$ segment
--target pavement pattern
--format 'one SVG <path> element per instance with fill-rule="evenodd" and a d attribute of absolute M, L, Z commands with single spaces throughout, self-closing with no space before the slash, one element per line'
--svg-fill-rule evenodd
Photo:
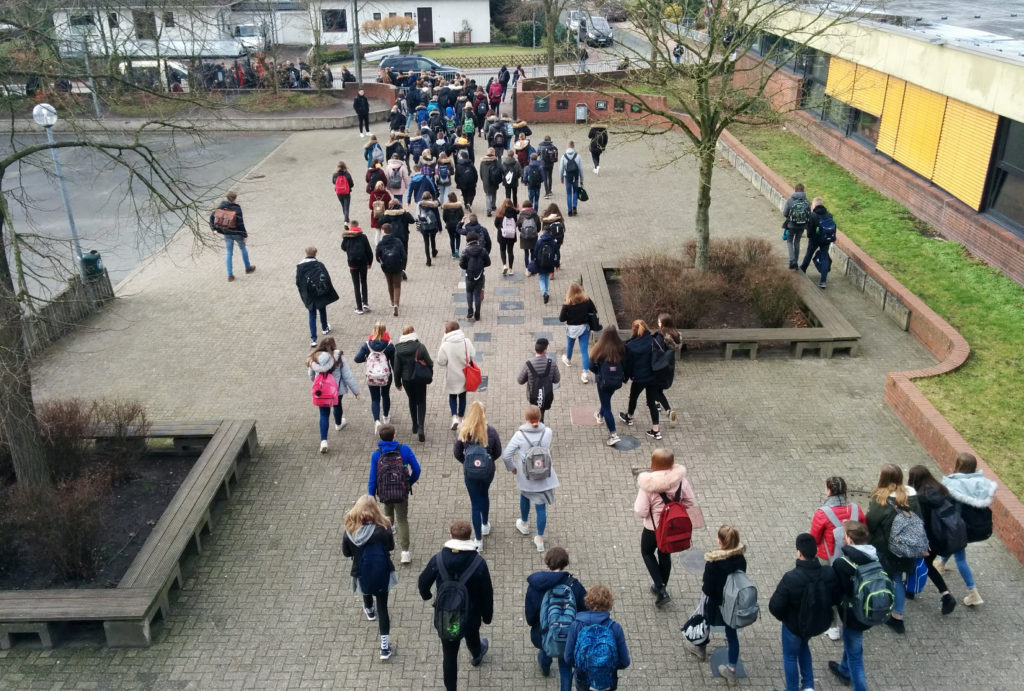
<path fill-rule="evenodd" d="M 128 396 L 146 402 L 154 419 L 256 417 L 262 449 L 215 520 L 213 533 L 149 650 L 110 650 L 89 642 L 46 651 L 23 647 L 0 652 L 0 689 L 441 689 L 440 650 L 428 606 L 416 594 L 415 579 L 455 518 L 468 518 L 469 502 L 452 448 L 446 397 L 438 384 L 430 386 L 426 444 L 407 438 L 424 468 L 411 502 L 413 564 L 399 567 L 401 580 L 391 599 L 393 659 L 379 662 L 376 624 L 365 620 L 349 584 L 349 562 L 340 555 L 343 516 L 365 489 L 374 434 L 367 395 L 344 398 L 348 427 L 330 434 L 331 453 L 318 454 L 317 415 L 309 400 L 307 319 L 294 287 L 294 269 L 307 245 L 317 245 L 343 299 L 328 310 L 339 344 L 351 357 L 380 317 L 395 339 L 407 323 L 435 353 L 446 322 L 463 306 L 456 263 L 443 252 L 429 269 L 414 235 L 399 318 L 389 316 L 384 280 L 376 266 L 370 276 L 371 315 L 355 316 L 341 247 L 341 214 L 329 178 L 339 158 L 360 172 L 362 140 L 353 130 L 294 133 L 238 185 L 257 272 L 225 282 L 222 249 L 199 250 L 185 234 L 122 283 L 117 301 L 46 352 L 33 373 L 37 398 Z M 647 411 L 637 411 L 636 450 L 608 449 L 603 428 L 570 423 L 570 407 L 597 406 L 594 385 L 580 382 L 577 354 L 546 418 L 554 431 L 554 464 L 562 484 L 548 513 L 547 545 L 565 545 L 572 559 L 570 570 L 586 585 L 607 584 L 617 596 L 612 614 L 625 628 L 634 664 L 619 677 L 622 689 L 669 689 L 725 686 L 681 649 L 679 628 L 697 604 L 703 551 L 713 548 L 715 529 L 726 522 L 739 528 L 752 578 L 761 591 L 763 619 L 739 635 L 750 689 L 782 685 L 780 626 L 767 612 L 767 599 L 795 557 L 794 536 L 808 528 L 830 474 L 844 475 L 862 506 L 883 462 L 936 467 L 881 400 L 885 371 L 930 365 L 932 356 L 840 277 L 832 278 L 827 293 L 864 337 L 860 355 L 829 360 L 763 355 L 757 360 L 682 359 L 669 397 L 680 415 L 659 443 L 646 438 Z M 526 392 L 513 382 L 538 333 L 552 334 L 552 355 L 564 350 L 564 330 L 555 319 L 568 282 L 585 260 L 618 260 L 641 248 L 676 251 L 691 234 L 697 170 L 690 157 L 669 158 L 679 139 L 624 140 L 614 135 L 599 176 L 584 168 L 590 199 L 569 222 L 562 266 L 547 306 L 517 259 L 512 279 L 490 269 L 482 321 L 467 326 L 489 386 L 469 399 L 482 401 L 505 442 L 520 423 Z M 1022 568 L 996 538 L 968 549 L 984 605 L 942 617 L 934 588 L 907 605 L 907 636 L 880 627 L 864 637 L 869 684 L 875 689 L 1018 688 L 1024 667 Z M 489 654 L 478 669 L 461 653 L 460 688 L 554 689 L 557 676 L 541 678 L 523 619 L 525 577 L 544 565 L 531 540 L 515 531 L 518 497 L 513 476 L 500 467 L 491 491 L 493 532 L 484 544 L 497 600 Z M 676 558 L 668 606 L 655 610 L 639 553 L 640 521 L 632 512 L 635 470 L 646 468 L 655 447 L 666 446 L 685 464 L 707 527 L 694 532 L 694 549 Z M 772 240 L 782 257 L 778 212 L 725 166 L 714 173 L 712 237 L 754 235 Z M 821 637 L 812 643 L 818 689 L 838 688 L 825 664 L 841 656 L 841 645 Z M 535 138 L 550 133 L 562 151 L 570 137 L 585 146 L 585 126 L 537 126 Z M 403 438 L 410 428 L 405 396 L 393 390 L 393 418 Z M 368 225 L 366 198 L 357 184 L 352 216 Z M 959 601 L 966 589 L 952 568 L 947 581 Z M 616 410 L 625 409 L 624 390 L 614 400 Z"/>

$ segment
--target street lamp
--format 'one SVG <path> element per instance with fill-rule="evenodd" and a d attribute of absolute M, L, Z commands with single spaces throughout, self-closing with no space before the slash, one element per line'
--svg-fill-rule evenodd
<path fill-rule="evenodd" d="M 52 129 L 58 120 L 56 109 L 52 105 L 45 103 L 40 103 L 33 108 L 32 115 L 34 122 L 45 129 L 55 168 L 56 175 L 68 218 L 76 259 L 83 282 L 87 282 L 85 270 L 81 260 L 83 255 L 80 244 L 70 202 L 68 195 Z"/>

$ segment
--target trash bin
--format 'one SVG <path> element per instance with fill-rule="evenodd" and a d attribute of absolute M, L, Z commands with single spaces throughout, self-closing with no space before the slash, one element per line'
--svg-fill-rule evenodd
<path fill-rule="evenodd" d="M 585 103 L 577 103 L 575 106 L 575 123 L 586 123 L 588 120 L 588 105 Z"/>
<path fill-rule="evenodd" d="M 91 250 L 87 253 L 83 254 L 80 258 L 80 264 L 83 274 L 87 280 L 95 280 L 103 277 L 104 269 L 100 253 L 95 250 Z"/>

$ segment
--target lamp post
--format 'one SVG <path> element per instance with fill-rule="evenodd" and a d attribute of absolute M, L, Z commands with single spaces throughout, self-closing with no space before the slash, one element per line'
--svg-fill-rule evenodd
<path fill-rule="evenodd" d="M 53 160 L 58 184 L 65 207 L 71 232 L 74 251 L 82 280 L 87 283 L 84 267 L 81 260 L 83 256 L 75 223 L 56 146 L 56 142 L 52 132 L 52 128 L 58 120 L 56 110 L 52 105 L 45 103 L 40 103 L 33 108 L 32 115 L 34 121 L 45 129 Z"/>

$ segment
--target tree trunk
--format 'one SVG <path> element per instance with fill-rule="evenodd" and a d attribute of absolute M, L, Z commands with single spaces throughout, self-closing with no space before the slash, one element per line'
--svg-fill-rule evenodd
<path fill-rule="evenodd" d="M 22 313 L 18 302 L 3 240 L 3 226 L 0 220 L 0 428 L 10 450 L 14 469 L 18 483 L 24 486 L 39 486 L 48 482 L 48 475 L 32 397 L 31 381 L 23 335 Z"/>
<path fill-rule="evenodd" d="M 545 23 L 547 66 L 548 89 L 553 88 L 553 82 L 555 75 L 555 47 L 556 49 L 555 37 L 557 21 L 557 16 L 556 9 L 550 1 L 545 3 Z"/>
<path fill-rule="evenodd" d="M 711 200 L 711 186 L 716 154 L 715 142 L 703 142 L 698 152 L 699 164 L 698 194 L 695 223 L 696 235 L 696 245 L 695 268 L 700 271 L 706 271 L 709 267 L 709 211 Z"/>

